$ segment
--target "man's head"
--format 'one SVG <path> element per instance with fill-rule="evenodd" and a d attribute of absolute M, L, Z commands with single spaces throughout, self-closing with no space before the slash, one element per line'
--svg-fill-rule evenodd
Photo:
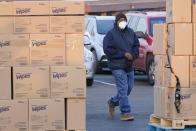
<path fill-rule="evenodd" d="M 122 30 L 124 30 L 126 28 L 127 24 L 127 20 L 126 16 L 122 13 L 118 13 L 116 16 L 116 20 L 115 20 L 118 27 Z"/>

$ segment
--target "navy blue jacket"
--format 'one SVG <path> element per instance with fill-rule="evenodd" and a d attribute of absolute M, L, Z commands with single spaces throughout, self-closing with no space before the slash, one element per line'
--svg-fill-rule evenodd
<path fill-rule="evenodd" d="M 126 27 L 123 31 L 118 28 L 116 24 L 115 24 L 113 29 L 108 32 L 104 38 L 103 44 L 103 48 L 104 52 L 107 56 L 108 60 L 108 64 L 109 68 L 114 69 L 124 69 L 130 71 L 133 69 L 133 61 L 137 58 L 139 57 L 139 45 L 140 47 L 139 41 L 136 35 L 132 29 L 128 27 Z M 133 60 L 131 61 L 130 61 L 125 57 L 125 53 L 129 53 L 133 56 Z"/>

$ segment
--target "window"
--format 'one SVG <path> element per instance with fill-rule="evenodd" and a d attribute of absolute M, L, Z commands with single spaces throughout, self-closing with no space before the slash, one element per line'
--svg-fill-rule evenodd
<path fill-rule="evenodd" d="M 90 21 L 88 25 L 87 30 L 92 37 L 94 36 L 94 28 L 93 19 L 91 20 Z"/>
<path fill-rule="evenodd" d="M 105 34 L 110 30 L 113 28 L 114 24 L 115 21 L 113 20 L 97 20 L 97 32 L 100 34 Z"/>
<path fill-rule="evenodd" d="M 137 16 L 133 16 L 133 17 L 128 26 L 134 30 L 135 32 L 137 24 L 138 20 L 139 17 Z"/>
<path fill-rule="evenodd" d="M 145 35 L 147 31 L 147 22 L 145 18 L 140 18 L 138 22 L 138 25 L 136 31 L 140 31 L 144 33 Z"/>

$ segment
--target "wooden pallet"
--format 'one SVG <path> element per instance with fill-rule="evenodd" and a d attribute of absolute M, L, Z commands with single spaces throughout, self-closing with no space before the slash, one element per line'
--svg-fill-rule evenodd
<path fill-rule="evenodd" d="M 150 122 L 151 124 L 155 124 L 162 127 L 167 127 L 169 129 L 185 129 L 186 126 L 196 126 L 196 120 L 171 120 L 163 118 L 158 117 L 153 114 L 153 115 L 150 116 Z"/>

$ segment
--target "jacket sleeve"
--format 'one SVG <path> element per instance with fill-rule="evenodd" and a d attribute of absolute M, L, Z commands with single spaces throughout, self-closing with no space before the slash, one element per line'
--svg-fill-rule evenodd
<path fill-rule="evenodd" d="M 134 43 L 132 53 L 131 53 L 133 57 L 133 60 L 137 59 L 139 56 L 139 50 L 140 44 L 138 39 L 135 33 L 134 34 Z"/>
<path fill-rule="evenodd" d="M 104 36 L 103 45 L 103 49 L 105 54 L 110 58 L 118 59 L 119 58 L 125 57 L 125 52 L 121 50 L 114 47 L 113 42 L 114 44 L 112 33 L 110 32 L 109 31 L 105 37 Z"/>

